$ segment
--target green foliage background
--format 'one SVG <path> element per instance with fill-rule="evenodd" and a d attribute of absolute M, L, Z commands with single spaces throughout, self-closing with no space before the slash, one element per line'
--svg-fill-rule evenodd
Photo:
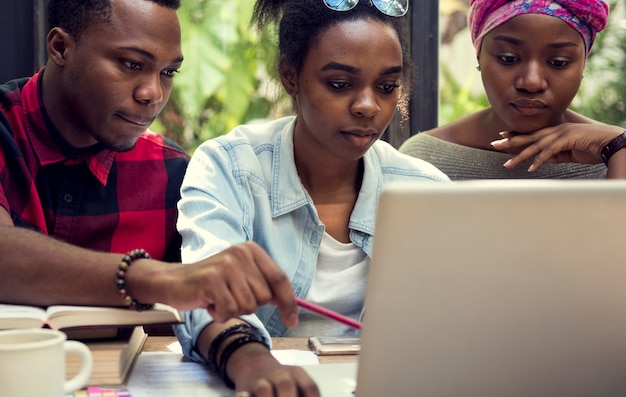
<path fill-rule="evenodd" d="M 620 125 L 626 127 L 626 21 L 625 17 L 626 1 L 615 1 L 609 1 L 611 8 L 610 20 L 606 30 L 599 34 L 590 55 L 586 68 L 584 80 L 572 107 L 585 115 L 609 124 Z"/>
<path fill-rule="evenodd" d="M 249 25 L 254 1 L 184 0 L 179 10 L 182 32 L 184 63 L 176 77 L 170 101 L 152 128 L 162 132 L 191 152 L 203 141 L 223 134 L 236 126 L 254 119 L 267 117 L 281 102 L 281 92 L 265 71 L 272 68 L 275 57 L 272 42 Z"/>

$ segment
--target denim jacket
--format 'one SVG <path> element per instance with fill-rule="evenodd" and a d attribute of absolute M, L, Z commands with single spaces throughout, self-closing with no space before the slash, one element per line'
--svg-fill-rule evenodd
<path fill-rule="evenodd" d="M 239 126 L 228 134 L 205 142 L 193 153 L 181 190 L 182 199 L 179 203 L 178 228 L 183 237 L 182 258 L 185 263 L 197 262 L 232 245 L 252 240 L 264 248 L 290 279 L 296 296 L 305 298 L 315 275 L 318 252 L 324 229 L 312 200 L 299 179 L 294 160 L 293 137 L 295 117 L 287 117 L 266 123 Z M 350 240 L 371 258 L 376 210 L 379 196 L 385 183 L 396 180 L 448 181 L 447 176 L 428 163 L 400 153 L 386 142 L 378 141 L 364 155 L 364 174 L 361 189 L 349 222 Z M 197 309 L 191 312 L 184 312 L 185 324 L 176 327 L 176 333 L 186 355 L 197 360 L 202 360 L 193 350 L 199 334 L 212 319 L 205 309 Z M 261 330 L 268 341 L 270 336 L 282 336 L 286 331 L 275 306 L 266 305 L 260 308 L 255 315 L 241 317 Z"/>

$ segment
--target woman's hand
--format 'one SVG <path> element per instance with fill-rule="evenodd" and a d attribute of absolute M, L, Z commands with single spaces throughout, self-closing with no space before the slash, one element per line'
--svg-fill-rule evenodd
<path fill-rule="evenodd" d="M 278 362 L 264 346 L 254 343 L 243 346 L 232 355 L 227 364 L 227 373 L 236 385 L 237 396 L 244 397 L 319 397 L 320 393 L 316 384 L 301 367 L 283 365 Z"/>
<path fill-rule="evenodd" d="M 500 132 L 502 139 L 490 143 L 496 150 L 521 149 L 519 153 L 504 164 L 505 168 L 514 168 L 527 159 L 534 158 L 533 162 L 527 171 L 531 172 L 536 170 L 545 163 L 560 163 L 571 162 L 589 164 L 602 163 L 601 150 L 613 139 L 625 130 L 621 127 L 597 123 L 563 123 L 553 127 L 549 127 L 527 134 L 519 134 L 509 131 Z"/>

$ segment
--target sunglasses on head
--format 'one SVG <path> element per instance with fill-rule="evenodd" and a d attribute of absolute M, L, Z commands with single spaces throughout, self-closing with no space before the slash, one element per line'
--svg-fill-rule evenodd
<path fill-rule="evenodd" d="M 409 0 L 364 0 L 369 1 L 381 12 L 389 16 L 398 17 L 404 16 L 408 10 Z M 360 0 L 323 0 L 325 5 L 330 9 L 337 11 L 347 11 L 353 9 Z"/>

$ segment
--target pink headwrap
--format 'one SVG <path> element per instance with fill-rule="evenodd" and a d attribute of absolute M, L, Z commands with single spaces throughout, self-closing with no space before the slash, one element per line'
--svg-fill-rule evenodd
<path fill-rule="evenodd" d="M 609 5 L 603 0 L 478 0 L 471 0 L 468 17 L 468 25 L 470 29 L 472 40 L 478 55 L 484 37 L 488 32 L 516 16 L 524 14 L 542 14 L 560 18 L 581 34 L 585 44 L 586 55 L 588 55 L 595 39 L 596 34 L 604 29 L 608 23 Z"/>

